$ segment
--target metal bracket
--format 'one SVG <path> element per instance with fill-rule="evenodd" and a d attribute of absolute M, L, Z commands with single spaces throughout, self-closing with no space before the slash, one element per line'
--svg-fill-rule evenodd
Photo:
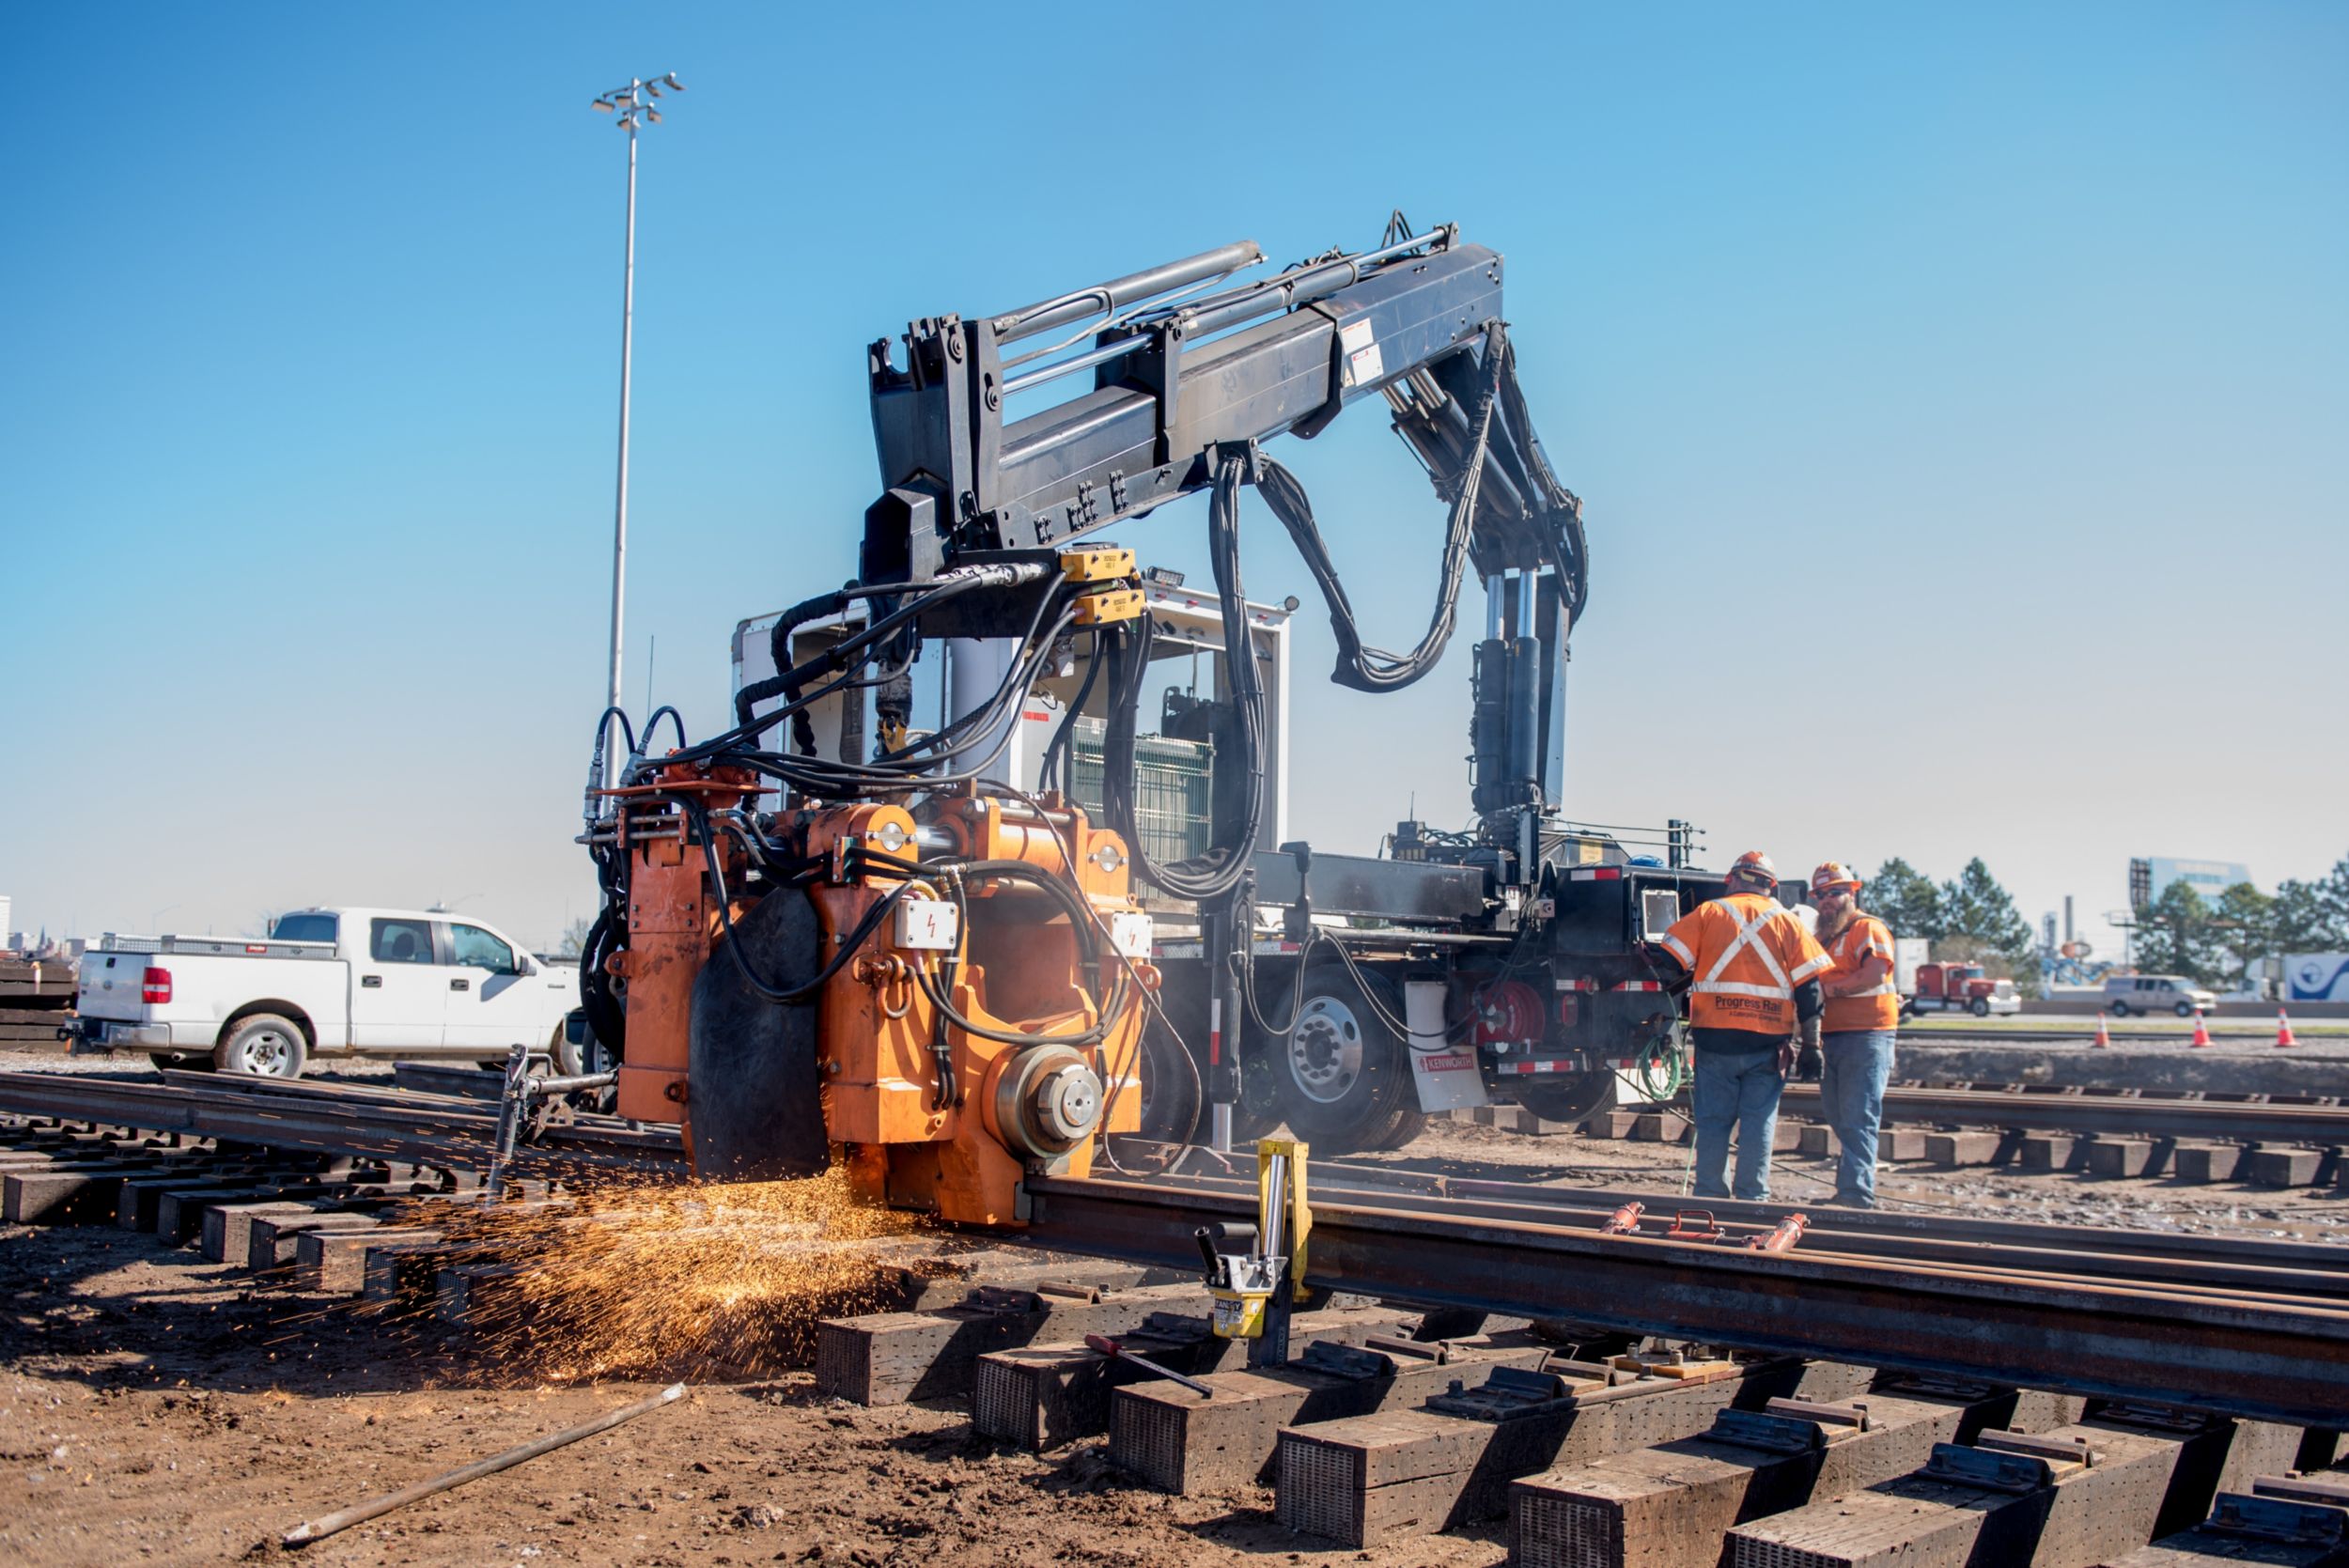
<path fill-rule="evenodd" d="M 1494 1423 L 1535 1414 L 1565 1409 L 1576 1404 L 1579 1393 L 1562 1376 L 1551 1373 L 1502 1366 L 1489 1370 L 1485 1385 L 1471 1390 L 1456 1379 L 1446 1393 L 1428 1399 L 1425 1407 L 1436 1412 Z"/>
<path fill-rule="evenodd" d="M 2022 1495 L 2051 1485 L 2056 1471 L 2045 1458 L 1941 1443 L 1936 1445 L 1922 1473 L 1929 1479 L 1952 1484 Z"/>
<path fill-rule="evenodd" d="M 1390 1356 L 1366 1349 L 1316 1340 L 1309 1344 L 1293 1364 L 1300 1370 L 1350 1381 L 1373 1381 L 1392 1378 L 1397 1369 Z"/>
<path fill-rule="evenodd" d="M 1717 1412 L 1712 1428 L 1704 1435 L 1710 1440 L 1769 1452 L 1792 1454 L 1820 1451 L 1828 1445 L 1826 1431 L 1817 1421 L 1781 1415 L 1727 1408 Z"/>
<path fill-rule="evenodd" d="M 2212 1527 L 2228 1533 L 2278 1542 L 2336 1545 L 2349 1540 L 2349 1515 L 2339 1503 L 2330 1506 L 2274 1497 L 2219 1494 L 2209 1520 Z"/>

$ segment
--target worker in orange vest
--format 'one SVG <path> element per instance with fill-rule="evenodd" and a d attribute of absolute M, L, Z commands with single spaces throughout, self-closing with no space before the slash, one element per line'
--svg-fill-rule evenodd
<path fill-rule="evenodd" d="M 1738 1155 L 1734 1196 L 1746 1201 L 1766 1200 L 1777 1110 L 1786 1073 L 1796 1061 L 1797 1032 L 1806 1049 L 1817 1048 L 1822 998 L 1818 977 L 1830 960 L 1798 920 L 1777 901 L 1775 866 L 1764 852 L 1750 851 L 1737 858 L 1726 878 L 1727 893 L 1699 906 L 1672 925 L 1660 945 L 1672 965 L 1686 971 L 1694 1067 L 1691 1098 L 1696 1135 L 1694 1194 L 1701 1197 L 1730 1197 L 1725 1179 L 1732 1126 L 1735 1127 Z"/>
<path fill-rule="evenodd" d="M 1884 1095 L 1893 1063 L 1901 1000 L 1893 978 L 1894 939 L 1884 922 L 1859 909 L 1858 896 L 1863 884 L 1845 865 L 1828 861 L 1812 873 L 1812 900 L 1819 911 L 1815 935 L 1833 961 L 1824 977 L 1823 1065 L 1820 1075 L 1822 1110 L 1840 1144 L 1836 1203 L 1865 1208 L 1875 1207 L 1875 1158 Z"/>

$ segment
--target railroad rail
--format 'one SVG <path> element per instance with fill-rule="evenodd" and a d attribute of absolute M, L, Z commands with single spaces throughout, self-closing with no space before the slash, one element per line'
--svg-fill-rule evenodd
<path fill-rule="evenodd" d="M 2255 1243 L 1962 1220 L 1912 1253 L 1893 1244 L 1903 1229 L 1838 1214 L 1788 1253 L 1600 1232 L 1600 1219 L 1637 1194 L 1529 1188 L 1376 1189 L 1339 1165 L 1317 1164 L 1308 1283 L 1334 1290 L 1498 1312 L 2103 1397 L 2188 1403 L 2250 1419 L 2328 1426 L 2349 1406 L 2349 1276 L 2337 1250 Z M 1253 1180 L 1183 1163 L 1146 1179 L 1032 1177 L 1033 1240 L 1054 1249 L 1167 1266 L 1197 1255 L 1191 1231 L 1203 1221 L 1252 1216 Z M 1760 1233 L 1785 1216 L 1777 1206 L 1708 1202 L 1712 1219 Z M 1696 1206 L 1666 1195 L 1646 1200 L 1663 1218 Z"/>
<path fill-rule="evenodd" d="M 1900 1030 L 1903 1039 L 1916 1043 L 1956 1042 L 1974 1044 L 2012 1043 L 2020 1045 L 2079 1044 L 2092 1039 L 2096 1030 L 2092 1017 L 2074 1028 L 2012 1029 L 1990 1026 L 1943 1025 L 1905 1021 Z M 2108 1038 L 2114 1043 L 2189 1045 L 2192 1035 L 2183 1023 L 2175 1029 L 2108 1028 Z M 2277 1036 L 2273 1025 L 2262 1030 L 2208 1030 L 2209 1038 L 2216 1043 L 2250 1043 L 2272 1046 Z M 2298 1026 L 2311 1036 L 2310 1044 L 2326 1041 L 2329 1032 L 2322 1024 Z"/>
<path fill-rule="evenodd" d="M 36 1072 L 0 1072 L 0 1111 L 179 1134 L 222 1141 L 446 1168 L 487 1169 L 497 1134 L 497 1107 L 480 1100 L 361 1086 L 171 1071 L 161 1081 Z M 686 1174 L 682 1146 L 674 1130 L 642 1128 L 613 1118 L 583 1116 L 547 1128 L 537 1140 L 519 1146 L 512 1168 L 517 1174 L 553 1179 L 625 1172 L 657 1179 Z"/>
<path fill-rule="evenodd" d="M 1963 1086 L 1893 1086 L 1887 1089 L 1884 1105 L 1885 1123 L 2201 1139 L 2263 1143 L 2349 1145 L 2349 1106 L 2338 1097 L 2297 1095 L 2234 1095 L 2195 1091 L 2109 1090 L 2036 1085 L 1975 1083 Z M 1781 1094 L 1781 1110 L 1813 1119 L 1821 1116 L 1819 1085 L 1790 1081 Z"/>

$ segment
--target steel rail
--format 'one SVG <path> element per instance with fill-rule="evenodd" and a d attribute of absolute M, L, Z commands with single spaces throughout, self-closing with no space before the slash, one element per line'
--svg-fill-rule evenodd
<path fill-rule="evenodd" d="M 1890 1250 L 1930 1242 L 2042 1249 L 2074 1257 L 2120 1244 L 2139 1257 L 2305 1269 L 2327 1276 L 2349 1268 L 2349 1248 L 2319 1243 L 2176 1232 L 2123 1231 L 1970 1217 L 1962 1213 L 1867 1210 L 1789 1200 L 1750 1203 L 1731 1199 L 1695 1199 L 1672 1193 L 1536 1185 L 1522 1166 L 1445 1159 L 1443 1171 L 1424 1172 L 1384 1163 L 1315 1158 L 1311 1167 L 1315 1188 L 1428 1196 L 1449 1200 L 1529 1203 L 1548 1208 L 1568 1224 L 1635 1200 L 1648 1203 L 1650 1214 L 1705 1208 L 1722 1221 L 1766 1231 L 1792 1210 L 1810 1214 L 1810 1236 L 1832 1235 L 1855 1249 L 1880 1242 Z M 1203 1148 L 1118 1139 L 1113 1145 L 1123 1160 L 1152 1165 L 1144 1174 L 1155 1180 L 1233 1180 L 1253 1190 L 1254 1154 L 1222 1156 Z"/>
<path fill-rule="evenodd" d="M 221 1141 L 443 1167 L 487 1168 L 498 1124 L 493 1110 L 474 1110 L 428 1095 L 404 1105 L 325 1086 L 194 1087 L 37 1072 L 0 1072 L 0 1112 L 182 1134 Z M 649 1178 L 684 1172 L 681 1148 L 675 1135 L 583 1122 L 552 1128 L 517 1153 L 521 1173 L 549 1175 L 632 1173 Z"/>
<path fill-rule="evenodd" d="M 1438 1201 L 1414 1209 L 1397 1195 L 1330 1197 L 1318 1183 L 1306 1281 L 1315 1286 L 1527 1316 L 1565 1318 L 1607 1327 L 2104 1397 L 2193 1402 L 2246 1418 L 2330 1427 L 2349 1409 L 2349 1312 L 2335 1302 L 2232 1299 L 2046 1274 L 2027 1276 L 1843 1256 L 1774 1254 L 1466 1215 Z M 1192 1228 L 1204 1220 L 1252 1217 L 1253 1196 L 1102 1178 L 1031 1177 L 1032 1239 L 1053 1248 L 1169 1265 L 1196 1260 Z"/>
<path fill-rule="evenodd" d="M 1979 1089 L 1888 1088 L 1883 1105 L 1886 1122 L 1898 1125 L 1930 1124 L 2279 1143 L 2349 1143 L 2349 1107 L 2245 1102 L 2145 1094 L 2125 1094 L 2030 1087 Z M 1814 1083 L 1788 1083 L 1780 1109 L 1816 1118 L 1820 1113 L 1820 1091 Z"/>
<path fill-rule="evenodd" d="M 2094 1019 L 2091 1017 L 2075 1028 L 2004 1029 L 1992 1026 L 1982 1027 L 1904 1024 L 1900 1032 L 1905 1041 L 1926 1044 L 1944 1040 L 1973 1044 L 2004 1043 L 2033 1045 L 2082 1043 L 2094 1037 Z M 2114 1042 L 2189 1044 L 2192 1035 L 2184 1019 L 2176 1030 L 2108 1028 L 2108 1038 Z M 2275 1032 L 2272 1027 L 2262 1030 L 2209 1030 L 2209 1037 L 2216 1042 L 2273 1043 Z M 2311 1038 L 2323 1038 L 2322 1024 L 2310 1028 Z"/>
<path fill-rule="evenodd" d="M 1379 1168 L 1320 1161 L 1312 1171 L 1314 1188 L 1420 1212 L 1534 1223 L 1595 1232 L 1626 1203 L 1642 1203 L 1644 1233 L 1658 1235 L 1682 1213 L 1707 1212 L 1735 1238 L 1766 1234 L 1790 1212 L 1804 1211 L 1811 1220 L 1800 1245 L 1806 1256 L 1837 1255 L 1968 1269 L 2102 1278 L 2162 1290 L 2349 1300 L 2349 1249 L 2254 1238 L 2212 1237 L 1963 1219 L 1931 1222 L 1935 1228 L 1888 1228 L 1877 1213 L 1790 1203 L 1738 1203 L 1658 1193 L 1538 1187 L 1525 1182 L 1470 1181 L 1445 1177 L 1404 1178 Z M 1209 1156 L 1149 1179 L 1171 1189 L 1243 1194 L 1255 1190 L 1253 1175 L 1212 1170 Z"/>

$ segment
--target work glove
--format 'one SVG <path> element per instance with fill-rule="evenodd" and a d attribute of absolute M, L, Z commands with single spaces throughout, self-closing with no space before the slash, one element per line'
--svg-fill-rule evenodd
<path fill-rule="evenodd" d="M 1823 1070 L 1823 1055 L 1821 1048 L 1821 1021 L 1816 1017 L 1798 1022 L 1798 1032 L 1800 1047 L 1796 1064 L 1798 1077 L 1804 1081 L 1814 1082 L 1820 1079 Z"/>

